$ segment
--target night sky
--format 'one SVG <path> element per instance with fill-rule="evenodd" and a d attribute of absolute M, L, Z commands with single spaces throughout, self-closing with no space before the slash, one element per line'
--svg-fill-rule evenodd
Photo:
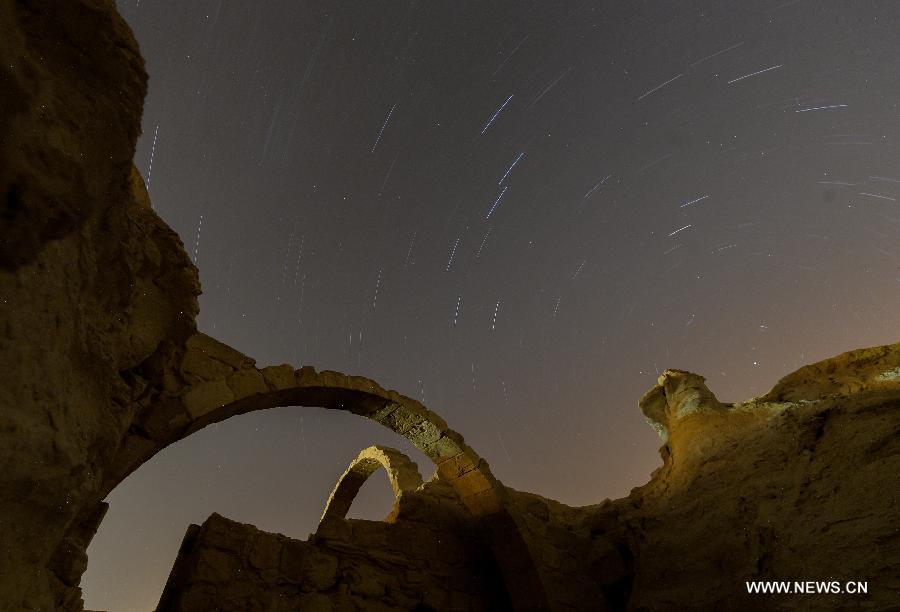
<path fill-rule="evenodd" d="M 423 402 L 447 420 L 509 485 L 580 506 L 626 495 L 660 465 L 658 437 L 644 421 L 636 402 L 667 366 L 699 372 L 723 402 L 759 396 L 796 367 L 854 348 L 896 342 L 900 319 L 900 4 L 895 1 L 571 2 L 329 2 L 197 0 L 188 3 L 119 0 L 118 7 L 135 32 L 151 77 L 135 162 L 146 180 L 156 212 L 180 234 L 203 282 L 198 328 L 268 365 L 286 362 L 366 376 Z M 282 408 L 231 419 L 167 448 L 109 495 L 111 508 L 92 545 L 83 585 L 87 607 L 120 611 L 154 608 L 187 526 L 214 513 L 304 539 L 314 528 L 335 480 L 361 449 L 376 442 L 405 450 L 429 477 L 430 463 L 404 439 L 356 416 L 316 409 Z M 364 488 L 350 516 L 381 519 L 392 503 L 386 477 L 379 473 Z"/>

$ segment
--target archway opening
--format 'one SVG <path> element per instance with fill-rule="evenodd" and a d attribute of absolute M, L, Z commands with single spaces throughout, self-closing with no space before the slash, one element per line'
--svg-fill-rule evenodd
<path fill-rule="evenodd" d="M 378 521 L 384 520 L 393 510 L 396 500 L 389 481 L 387 473 L 384 469 L 378 469 L 370 476 L 362 486 L 353 501 L 347 514 L 346 518 L 351 519 Z"/>
<path fill-rule="evenodd" d="M 188 383 L 181 392 L 159 403 L 159 410 L 143 414 L 130 428 L 104 478 L 102 489 L 108 495 L 132 473 L 167 447 L 212 426 L 215 431 L 228 419 L 278 407 L 320 407 L 364 417 L 405 438 L 424 453 L 480 526 L 508 584 L 508 592 L 524 606 L 546 606 L 548 602 L 534 553 L 506 504 L 506 490 L 491 473 L 487 463 L 442 419 L 416 400 L 383 388 L 373 380 L 326 370 L 318 372 L 309 365 L 296 370 L 287 364 L 257 369 L 251 359 L 205 334 L 197 333 L 185 342 L 186 352 L 180 356 L 180 370 Z M 392 486 L 398 495 L 408 486 Z M 388 467 L 390 460 L 382 458 L 378 462 Z M 389 468 L 392 485 L 396 485 L 393 471 Z M 345 517 L 349 502 L 340 516 Z"/>
<path fill-rule="evenodd" d="M 325 504 L 340 476 L 362 448 L 377 443 L 397 448 L 423 466 L 432 467 L 428 459 L 405 438 L 369 420 L 345 412 L 315 408 L 282 407 L 242 414 L 209 426 L 163 449 L 115 487 L 105 500 L 111 505 L 88 549 L 88 569 L 80 581 L 86 608 L 113 612 L 155 609 L 189 524 L 202 524 L 214 511 L 232 520 L 253 524 L 263 530 L 302 540 L 315 532 Z M 363 498 L 355 499 L 352 510 L 363 518 L 382 521 L 390 511 L 395 499 L 384 468 L 373 473 Z"/>

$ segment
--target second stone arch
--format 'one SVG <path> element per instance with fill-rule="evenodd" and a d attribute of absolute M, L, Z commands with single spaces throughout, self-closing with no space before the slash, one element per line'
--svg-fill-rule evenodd
<path fill-rule="evenodd" d="M 390 484 L 397 500 L 405 493 L 417 490 L 423 483 L 421 475 L 415 462 L 398 450 L 386 446 L 374 445 L 361 451 L 338 480 L 327 502 L 319 523 L 321 525 L 330 521 L 344 519 L 363 484 L 380 468 L 384 468 L 387 473 Z"/>

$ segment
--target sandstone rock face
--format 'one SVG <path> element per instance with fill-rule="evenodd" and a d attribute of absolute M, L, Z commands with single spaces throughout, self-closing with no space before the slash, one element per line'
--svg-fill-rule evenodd
<path fill-rule="evenodd" d="M 704 385 L 702 376 L 674 370 L 666 371 L 640 402 L 645 414 L 662 434 L 664 463 L 647 485 L 634 490 L 628 498 L 604 503 L 591 514 L 592 532 L 605 546 L 610 542 L 627 557 L 631 575 L 626 601 L 629 610 L 664 610 L 689 606 L 698 609 L 896 609 L 900 587 L 900 434 L 900 388 L 895 377 L 900 361 L 900 344 L 851 351 L 803 368 L 783 378 L 767 395 L 737 404 L 721 404 Z M 745 580 L 868 582 L 868 595 L 747 595 Z"/>
<path fill-rule="evenodd" d="M 195 330 L 199 281 L 179 239 L 152 211 L 141 179 L 131 164 L 146 79 L 135 42 L 110 0 L 0 1 L 0 449 L 0 606 L 13 609 L 82 610 L 78 584 L 87 562 L 85 551 L 107 509 L 102 500 L 115 486 L 162 448 L 210 424 L 253 410 L 284 406 L 332 408 L 369 418 L 412 441 L 434 464 L 436 476 L 424 484 L 390 449 L 361 456 L 335 490 L 336 504 L 309 541 L 299 542 L 217 517 L 189 530 L 159 609 L 308 609 L 499 610 L 840 609 L 896 610 L 900 571 L 900 446 L 900 344 L 856 350 L 800 369 L 782 379 L 769 394 L 736 405 L 719 402 L 698 374 L 668 369 L 639 405 L 663 441 L 663 466 L 627 498 L 579 509 L 504 487 L 489 466 L 443 419 L 418 402 L 365 378 L 288 365 L 257 368 L 253 359 Z M 380 466 L 392 471 L 398 502 L 385 522 L 351 521 L 343 517 L 359 482 Z M 747 596 L 746 580 L 866 580 L 867 595 Z"/>
<path fill-rule="evenodd" d="M 140 121 L 146 78 L 134 38 L 109 1 L 68 0 L 36 3 L 1 0 L 0 5 L 0 291 L 0 490 L 0 603 L 47 610 L 80 605 L 76 587 L 85 563 L 83 551 L 103 513 L 97 495 L 105 467 L 130 425 L 136 409 L 135 399 L 153 386 L 134 371 L 164 343 L 181 343 L 193 331 L 199 288 L 196 271 L 184 253 L 179 239 L 152 211 L 131 161 Z"/>
<path fill-rule="evenodd" d="M 140 130 L 140 116 L 147 84 L 143 64 L 130 31 L 116 12 L 112 1 L 99 0 L 53 1 L 37 3 L 3 0 L 0 9 L 4 31 L 0 43 L 0 133 L 3 139 L 0 149 L 0 207 L 0 267 L 10 270 L 34 260 L 49 241 L 68 236 L 113 205 L 119 205 L 125 197 L 134 144 Z"/>

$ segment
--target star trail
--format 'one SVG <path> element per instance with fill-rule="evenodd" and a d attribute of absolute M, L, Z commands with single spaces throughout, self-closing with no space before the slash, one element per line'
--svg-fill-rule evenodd
<path fill-rule="evenodd" d="M 240 2 L 225 0 L 167 3 L 120 0 L 117 6 L 136 33 L 150 79 L 136 161 L 159 216 L 179 233 L 202 278 L 199 328 L 256 359 L 259 366 L 288 363 L 363 375 L 422 402 L 465 436 L 506 484 L 576 505 L 597 503 L 645 483 L 659 463 L 658 438 L 636 406 L 664 367 L 697 371 L 723 402 L 759 396 L 795 368 L 853 348 L 894 342 L 900 325 L 900 140 L 898 71 L 900 7 L 897 2 L 571 2 Z M 427 478 L 433 466 L 403 439 L 358 417 L 324 410 L 284 408 L 232 418 L 168 448 L 113 490 L 107 517 L 91 546 L 83 586 L 87 609 L 153 610 L 188 524 L 201 522 L 212 512 L 301 539 L 312 532 L 335 480 L 362 448 L 375 443 L 396 447 L 416 460 Z M 361 492 L 350 515 L 382 519 L 393 499 L 385 481 L 373 479 Z"/>

